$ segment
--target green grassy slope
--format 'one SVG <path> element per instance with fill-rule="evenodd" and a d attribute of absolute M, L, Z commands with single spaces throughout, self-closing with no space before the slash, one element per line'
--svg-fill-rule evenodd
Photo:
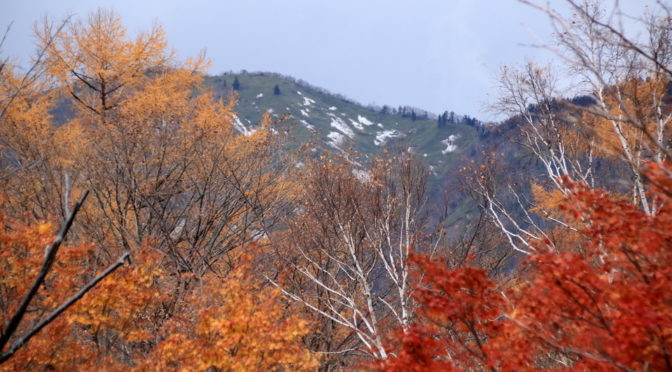
<path fill-rule="evenodd" d="M 455 166 L 455 162 L 478 138 L 476 131 L 472 126 L 460 124 L 450 124 L 444 128 L 438 128 L 436 120 L 413 120 L 394 114 L 385 114 L 325 91 L 277 74 L 263 73 L 245 73 L 241 74 L 225 74 L 207 78 L 206 82 L 218 95 L 225 96 L 231 93 L 234 79 L 238 79 L 239 83 L 237 111 L 241 122 L 245 127 L 251 129 L 259 122 L 264 111 L 270 111 L 273 116 L 287 115 L 294 128 L 292 134 L 298 141 L 304 143 L 310 140 L 315 140 L 316 146 L 333 151 L 346 151 L 350 148 L 366 156 L 378 154 L 385 148 L 392 151 L 413 151 L 423 158 L 432 171 L 433 177 L 437 179 Z M 274 89 L 275 84 L 280 88 L 281 94 L 275 96 Z"/>

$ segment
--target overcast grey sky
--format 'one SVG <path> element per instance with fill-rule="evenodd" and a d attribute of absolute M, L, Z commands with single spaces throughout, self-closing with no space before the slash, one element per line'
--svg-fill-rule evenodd
<path fill-rule="evenodd" d="M 438 112 L 448 110 L 488 119 L 484 106 L 493 99 L 494 78 L 500 65 L 520 63 L 527 59 L 548 60 L 553 57 L 543 50 L 524 45 L 546 41 L 551 30 L 547 17 L 514 0 L 220 0 L 0 0 L 0 28 L 14 22 L 2 55 L 26 58 L 33 50 L 32 25 L 45 13 L 58 19 L 70 14 L 83 17 L 99 6 L 111 8 L 120 14 L 131 33 L 148 29 L 155 20 L 164 26 L 171 46 L 183 57 L 192 56 L 204 48 L 212 62 L 211 74 L 240 70 L 277 72 L 293 76 L 366 104 L 410 105 Z M 640 13 L 646 0 L 621 0 L 621 7 L 628 12 Z"/>

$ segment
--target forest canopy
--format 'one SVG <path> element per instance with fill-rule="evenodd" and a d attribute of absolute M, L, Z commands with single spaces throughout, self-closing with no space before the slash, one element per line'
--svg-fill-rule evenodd
<path fill-rule="evenodd" d="M 266 112 L 258 123 L 242 130 L 236 106 L 242 83 L 236 78 L 228 95 L 216 94 L 206 83 L 208 60 L 202 55 L 181 61 L 169 47 L 161 26 L 130 36 L 118 14 L 106 9 L 58 22 L 46 18 L 34 27 L 39 48 L 29 68 L 23 70 L 4 58 L 0 67 L 0 370 L 196 370 L 221 371 L 384 370 L 394 371 L 487 370 L 671 370 L 672 364 L 672 191 L 671 137 L 672 17 L 665 3 L 635 20 L 647 35 L 634 39 L 599 1 L 582 3 L 567 0 L 571 15 L 529 3 L 554 24 L 559 66 L 579 77 L 581 97 L 562 98 L 555 68 L 530 62 L 501 69 L 496 109 L 510 117 L 498 126 L 486 127 L 475 119 L 468 124 L 478 128 L 483 148 L 455 172 L 455 189 L 443 190 L 467 197 L 477 210 L 452 226 L 430 195 L 432 169 L 410 149 L 374 157 L 347 151 L 313 152 L 292 140 L 290 117 Z M 455 121 L 447 112 L 437 119 L 442 129 Z M 287 92 L 274 84 L 271 97 L 284 100 Z"/>

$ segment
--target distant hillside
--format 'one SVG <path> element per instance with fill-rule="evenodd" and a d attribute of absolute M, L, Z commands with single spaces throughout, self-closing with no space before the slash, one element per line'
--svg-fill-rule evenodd
<path fill-rule="evenodd" d="M 248 73 L 234 74 L 230 73 L 207 78 L 207 83 L 218 95 L 225 96 L 235 90 L 240 98 L 236 109 L 239 114 L 238 128 L 242 132 L 252 129 L 259 121 L 264 111 L 268 111 L 275 117 L 287 115 L 289 121 L 295 123 L 293 135 L 301 142 L 318 139 L 317 146 L 337 152 L 352 149 L 364 155 L 378 154 L 385 148 L 397 151 L 410 151 L 425 159 L 436 180 L 454 167 L 456 160 L 472 148 L 478 138 L 477 127 L 461 123 L 438 123 L 436 115 L 413 108 L 366 107 L 346 98 L 289 77 L 271 73 Z M 457 122 L 462 117 L 455 116 Z"/>

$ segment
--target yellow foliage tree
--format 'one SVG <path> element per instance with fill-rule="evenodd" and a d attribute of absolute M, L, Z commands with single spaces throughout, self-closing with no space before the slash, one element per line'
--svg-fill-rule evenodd
<path fill-rule="evenodd" d="M 59 256 L 30 309 L 31 316 L 20 327 L 28 327 L 123 252 L 130 252 L 132 266 L 121 268 L 34 337 L 28 344 L 0 366 L 1 370 L 80 369 L 126 370 L 132 365 L 192 368 L 205 365 L 228 366 L 237 370 L 270 369 L 308 370 L 316 365 L 315 358 L 302 347 L 301 339 L 307 332 L 307 323 L 287 308 L 278 293 L 244 277 L 250 273 L 238 266 L 237 248 L 246 247 L 272 224 L 275 210 L 284 208 L 299 187 L 287 177 L 289 163 L 277 154 L 282 147 L 267 115 L 254 132 L 241 134 L 234 129 L 235 99 L 219 100 L 202 87 L 203 58 L 178 63 L 166 46 L 164 32 L 157 26 L 135 38 L 128 37 L 119 17 L 109 10 L 97 10 L 85 21 L 73 22 L 63 29 L 46 20 L 36 31 L 45 54 L 38 67 L 45 75 L 27 80 L 7 66 L 0 71 L 0 98 L 11 97 L 12 105 L 3 106 L 0 118 L 0 145 L 3 151 L 2 212 L 26 228 L 0 226 L 0 266 L 7 277 L 0 279 L 0 304 L 3 327 L 39 266 L 45 243 L 52 238 L 53 226 L 39 222 L 67 217 L 72 196 L 89 189 L 91 195 Z M 181 333 L 185 340 L 179 355 L 190 355 L 201 345 L 213 345 L 213 354 L 176 363 L 169 352 L 173 339 Z M 56 126 L 49 110 L 55 107 L 72 107 L 72 117 Z M 239 323 L 225 323 L 224 316 L 239 319 Z M 147 355 L 156 355 L 166 359 L 150 360 Z"/>
<path fill-rule="evenodd" d="M 163 370 L 180 370 L 184 371 L 213 369 L 225 371 L 313 371 L 319 364 L 317 358 L 303 346 L 302 338 L 310 332 L 310 325 L 293 308 L 286 305 L 278 288 L 263 287 L 254 277 L 248 257 L 243 257 L 247 262 L 238 267 L 223 280 L 211 274 L 204 279 L 200 287 L 192 292 L 190 302 L 197 305 L 191 311 L 175 316 L 168 330 L 168 335 L 156 348 L 153 354 L 139 369 L 156 368 Z"/>
<path fill-rule="evenodd" d="M 144 83 L 148 78 L 147 68 L 166 66 L 172 58 L 171 54 L 166 52 L 167 46 L 163 29 L 156 24 L 150 32 L 140 34 L 134 39 L 129 39 L 120 17 L 110 10 L 100 8 L 91 14 L 86 21 L 79 20 L 70 23 L 64 33 L 55 36 L 54 23 L 46 19 L 35 30 L 41 45 L 47 52 L 45 61 L 46 71 L 61 82 L 65 90 L 79 103 L 78 107 L 89 111 L 104 120 L 108 111 L 117 108 L 124 96 Z"/>
<path fill-rule="evenodd" d="M 44 255 L 45 249 L 53 239 L 54 226 L 49 223 L 42 223 L 30 226 L 14 223 L 9 223 L 5 217 L 0 215 L 0 269 L 3 274 L 0 280 L 0 329 L 5 332 L 12 316 L 17 311 L 20 302 L 38 274 Z M 61 316 L 33 338 L 11 358 L 0 366 L 0 370 L 7 371 L 44 369 L 67 370 L 86 365 L 87 361 L 96 359 L 95 350 L 87 347 L 76 338 L 77 331 L 71 327 L 67 318 Z M 21 323 L 16 334 L 20 335 L 31 328 L 80 286 L 85 276 L 90 275 L 89 271 L 84 269 L 92 248 L 90 244 L 62 246 L 59 258 L 46 278 L 44 284 L 30 304 L 29 310 Z"/>

